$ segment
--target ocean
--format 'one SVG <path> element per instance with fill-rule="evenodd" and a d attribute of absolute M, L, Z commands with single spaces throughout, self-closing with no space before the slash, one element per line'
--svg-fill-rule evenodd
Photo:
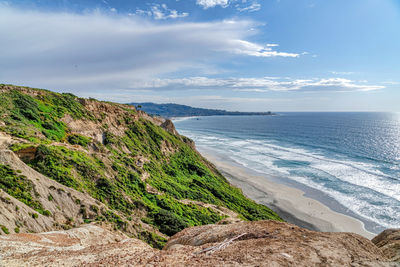
<path fill-rule="evenodd" d="M 205 149 L 221 155 L 238 164 L 279 182 L 303 189 L 304 193 L 310 192 L 311 197 L 319 196 L 318 200 L 335 210 L 347 214 L 363 221 L 367 230 L 377 233 L 386 228 L 400 228 L 400 113 L 345 113 L 280 113 L 275 116 L 219 116 L 180 118 L 173 120 L 178 132 L 194 140 L 199 149 Z"/>

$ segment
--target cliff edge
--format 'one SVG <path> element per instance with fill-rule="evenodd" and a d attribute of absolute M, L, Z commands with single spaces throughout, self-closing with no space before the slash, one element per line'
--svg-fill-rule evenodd
<path fill-rule="evenodd" d="M 163 250 L 154 249 L 140 240 L 129 238 L 121 233 L 106 229 L 99 225 L 86 225 L 80 228 L 64 231 L 35 234 L 16 234 L 5 236 L 0 236 L 0 265 L 9 266 L 140 266 L 308 266 L 400 266 L 386 257 L 383 251 L 366 238 L 350 233 L 325 233 L 310 231 L 290 224 L 273 221 L 259 221 L 257 222 L 245 222 L 226 225 L 210 225 L 188 228 L 172 237 Z"/>

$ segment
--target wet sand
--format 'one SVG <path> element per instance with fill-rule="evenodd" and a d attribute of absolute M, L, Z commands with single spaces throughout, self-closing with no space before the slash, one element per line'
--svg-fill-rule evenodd
<path fill-rule="evenodd" d="M 227 159 L 217 155 L 213 154 L 209 151 L 200 150 L 201 154 L 216 166 L 219 171 L 228 179 L 230 183 L 242 190 L 245 195 L 259 203 L 269 207 L 280 215 L 287 222 L 312 230 L 327 232 L 351 232 L 359 234 L 369 239 L 373 238 L 375 234 L 368 232 L 361 221 L 351 217 L 334 211 L 317 200 L 307 197 L 304 192 L 296 188 L 293 188 L 286 185 L 273 182 L 263 175 L 256 175 L 252 173 L 244 167 L 240 167 Z"/>

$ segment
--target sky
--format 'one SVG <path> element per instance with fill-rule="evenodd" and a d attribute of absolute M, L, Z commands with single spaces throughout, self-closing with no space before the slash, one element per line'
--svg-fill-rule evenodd
<path fill-rule="evenodd" d="M 400 112 L 400 0 L 155 0 L 151 1 L 135 0 L 0 0 L 0 83 L 20 85 L 72 93 L 81 97 L 89 97 L 122 103 L 137 102 L 176 103 L 198 107 L 245 111 L 383 111 Z"/>

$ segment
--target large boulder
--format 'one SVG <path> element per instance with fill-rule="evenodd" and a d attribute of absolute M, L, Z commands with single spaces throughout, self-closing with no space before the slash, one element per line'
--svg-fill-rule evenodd
<path fill-rule="evenodd" d="M 397 262 L 399 262 L 398 263 L 400 267 L 400 229 L 387 229 L 374 238 L 373 237 L 372 241 L 376 246 L 380 248 L 385 256 L 392 261 Z"/>
<path fill-rule="evenodd" d="M 379 248 L 374 245 L 371 241 L 359 235 L 351 233 L 326 233 L 310 231 L 287 223 L 272 221 L 259 221 L 257 222 L 246 222 L 227 225 L 209 225 L 185 229 L 171 238 L 163 250 L 172 252 L 187 251 L 188 247 L 192 247 L 191 251 L 195 256 L 185 260 L 190 263 L 195 262 L 202 266 L 223 265 L 269 266 L 394 266 L 388 263 Z"/>

